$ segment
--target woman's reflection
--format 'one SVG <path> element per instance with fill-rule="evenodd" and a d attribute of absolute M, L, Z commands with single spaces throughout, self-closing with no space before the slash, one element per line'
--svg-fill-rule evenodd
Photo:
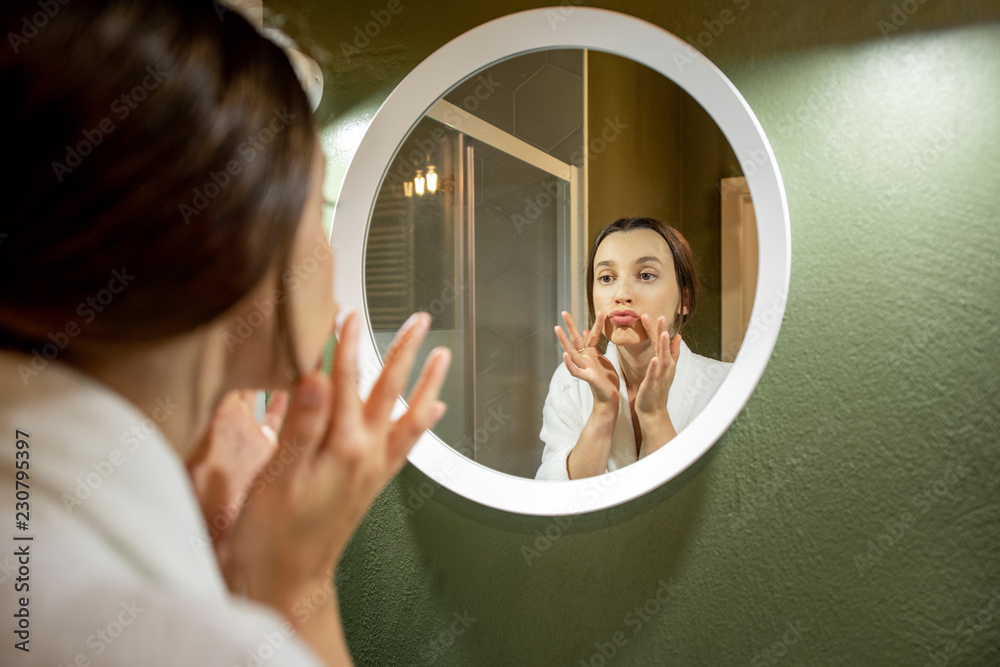
<path fill-rule="evenodd" d="M 588 256 L 586 274 L 590 328 L 580 333 L 568 313 L 562 312 L 567 331 L 556 325 L 555 332 L 563 348 L 564 363 L 554 372 L 543 410 L 543 424 L 540 435 L 545 445 L 536 479 L 563 480 L 596 476 L 633 463 L 668 443 L 703 410 L 732 365 L 694 354 L 683 341 L 680 332 L 695 310 L 698 283 L 694 257 L 689 244 L 677 230 L 658 220 L 641 217 L 620 219 L 601 229 Z M 598 346 L 607 340 L 606 351 L 602 354 Z"/>

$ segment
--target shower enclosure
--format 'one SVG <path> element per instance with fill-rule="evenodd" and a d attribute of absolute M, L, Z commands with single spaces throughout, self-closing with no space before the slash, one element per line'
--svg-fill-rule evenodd
<path fill-rule="evenodd" d="M 532 478 L 540 462 L 542 444 L 539 438 L 543 405 L 553 371 L 561 361 L 561 349 L 552 330 L 562 310 L 570 311 L 580 324 L 585 316 L 583 273 L 585 230 L 582 169 L 567 163 L 443 98 L 427 112 L 401 147 L 386 176 L 372 212 L 365 251 L 365 283 L 368 321 L 378 349 L 384 355 L 395 331 L 413 311 L 425 310 L 434 318 L 411 381 L 416 377 L 422 359 L 438 344 L 452 349 L 452 365 L 442 396 L 449 408 L 434 432 L 444 442 L 478 463 L 512 475 Z"/>

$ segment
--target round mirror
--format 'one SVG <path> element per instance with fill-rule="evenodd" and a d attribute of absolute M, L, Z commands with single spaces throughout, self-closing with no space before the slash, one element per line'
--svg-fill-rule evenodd
<path fill-rule="evenodd" d="M 362 342 L 362 392 L 368 390 L 394 331 L 415 310 L 428 310 L 435 318 L 424 351 L 443 344 L 453 349 L 453 365 L 443 397 L 450 407 L 443 421 L 414 448 L 409 460 L 441 484 L 480 503 L 514 512 L 545 515 L 586 512 L 628 501 L 672 478 L 702 455 L 731 423 L 749 397 L 771 353 L 783 313 L 789 273 L 789 224 L 781 181 L 769 145 L 745 101 L 723 75 L 698 52 L 660 28 L 631 17 L 602 10 L 566 7 L 528 11 L 492 21 L 450 42 L 418 66 L 389 97 L 374 118 L 344 179 L 331 232 L 337 249 L 337 290 L 342 306 L 366 312 L 370 336 Z M 561 482 L 535 481 L 542 455 L 542 407 L 563 353 L 551 329 L 565 309 L 582 328 L 588 323 L 583 265 L 594 235 L 606 223 L 629 216 L 655 216 L 673 225 L 687 238 L 698 261 L 702 287 L 696 314 L 683 330 L 684 342 L 697 354 L 733 365 L 716 364 L 704 405 L 677 424 L 677 437 L 636 463 L 595 478 Z"/>

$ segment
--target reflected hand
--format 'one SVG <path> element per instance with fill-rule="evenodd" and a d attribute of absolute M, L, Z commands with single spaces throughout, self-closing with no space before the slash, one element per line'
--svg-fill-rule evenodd
<path fill-rule="evenodd" d="M 581 335 L 568 312 L 562 311 L 562 315 L 569 335 L 559 325 L 555 326 L 555 332 L 564 351 L 563 360 L 571 375 L 588 383 L 593 393 L 595 402 L 604 404 L 617 406 L 619 398 L 619 377 L 612 363 L 600 353 L 596 346 L 599 341 L 605 318 L 603 312 L 598 312 L 593 327 Z"/>
<path fill-rule="evenodd" d="M 641 418 L 661 411 L 665 412 L 670 389 L 676 372 L 676 366 L 680 351 L 681 338 L 680 333 L 670 337 L 667 327 L 666 318 L 662 316 L 657 319 L 655 326 L 648 314 L 643 314 L 640 320 L 653 346 L 654 356 L 650 361 L 643 380 L 636 393 L 635 408 L 637 415 Z"/>

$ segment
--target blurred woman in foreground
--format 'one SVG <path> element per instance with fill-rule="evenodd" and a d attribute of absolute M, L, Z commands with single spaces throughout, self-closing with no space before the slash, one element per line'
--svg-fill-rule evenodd
<path fill-rule="evenodd" d="M 372 499 L 402 465 L 413 443 L 445 410 L 437 395 L 449 362 L 447 349 L 431 353 L 404 415 L 391 423 L 390 412 L 430 322 L 426 314 L 415 315 L 403 328 L 366 403 L 359 399 L 356 385 L 358 316 L 351 313 L 343 324 L 330 378 L 316 370 L 338 311 L 332 295 L 333 258 L 320 222 L 324 163 L 307 99 L 285 54 L 236 14 L 204 0 L 75 0 L 51 5 L 15 0 L 2 10 L 8 46 L 0 55 L 6 162 L 15 168 L 4 182 L 5 210 L 0 247 L 0 465 L 5 513 L 28 574 L 0 598 L 0 612 L 15 623 L 15 640 L 3 643 L 4 664 L 202 665 L 349 665 L 332 578 L 337 559 Z M 265 465 L 205 454 L 226 432 L 210 425 L 233 390 L 292 389 L 287 416 Z M 223 488 L 241 500 L 212 545 L 191 477 L 200 489 Z"/>

